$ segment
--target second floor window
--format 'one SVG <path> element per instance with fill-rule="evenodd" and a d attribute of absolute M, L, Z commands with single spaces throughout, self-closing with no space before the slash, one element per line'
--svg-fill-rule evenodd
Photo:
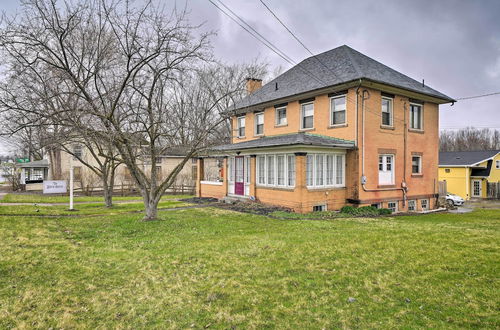
<path fill-rule="evenodd" d="M 73 146 L 73 159 L 76 160 L 81 159 L 83 156 L 83 149 L 82 145 L 78 144 Z"/>
<path fill-rule="evenodd" d="M 339 96 L 341 97 L 337 97 L 331 98 L 331 125 L 341 125 L 346 123 L 346 97 L 344 96 Z"/>
<path fill-rule="evenodd" d="M 412 156 L 412 174 L 421 174 L 421 166 L 422 168 L 421 160 L 421 156 Z"/>
<path fill-rule="evenodd" d="M 311 101 L 311 103 L 306 103 L 301 105 L 301 129 L 310 129 L 314 127 L 314 105 Z"/>
<path fill-rule="evenodd" d="M 287 123 L 287 108 L 285 107 L 280 107 L 275 109 L 276 113 L 276 126 L 280 126 L 288 124 Z"/>
<path fill-rule="evenodd" d="M 264 133 L 264 113 L 259 113 L 255 114 L 255 135 L 263 135 Z"/>
<path fill-rule="evenodd" d="M 411 129 L 415 129 L 422 130 L 422 105 L 416 104 L 410 104 L 410 127 Z"/>
<path fill-rule="evenodd" d="M 245 137 L 245 117 L 241 117 L 237 118 L 237 125 L 238 137 Z"/>
<path fill-rule="evenodd" d="M 385 126 L 393 126 L 393 114 L 392 99 L 388 98 L 382 98 L 382 125 Z"/>

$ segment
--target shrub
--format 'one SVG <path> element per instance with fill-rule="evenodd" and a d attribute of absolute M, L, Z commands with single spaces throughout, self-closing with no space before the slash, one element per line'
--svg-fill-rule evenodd
<path fill-rule="evenodd" d="M 345 206 L 341 208 L 340 212 L 342 213 L 349 214 L 355 216 L 374 216 L 391 214 L 392 213 L 390 209 L 381 208 L 381 209 L 371 206 L 366 206 L 357 208 L 350 206 Z"/>

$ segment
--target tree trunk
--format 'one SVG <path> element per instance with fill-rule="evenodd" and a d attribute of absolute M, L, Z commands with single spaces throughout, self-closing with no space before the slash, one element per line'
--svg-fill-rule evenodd
<path fill-rule="evenodd" d="M 152 198 L 148 196 L 149 197 L 144 199 L 145 211 L 145 217 L 144 215 L 143 221 L 150 221 L 157 220 L 159 198 Z"/>
<path fill-rule="evenodd" d="M 103 192 L 105 205 L 108 208 L 113 206 L 112 200 L 113 190 L 114 186 L 109 184 L 108 183 L 108 179 L 106 175 L 102 175 Z"/>

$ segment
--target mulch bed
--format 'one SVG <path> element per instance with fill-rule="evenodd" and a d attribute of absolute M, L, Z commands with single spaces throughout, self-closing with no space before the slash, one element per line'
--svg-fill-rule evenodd
<path fill-rule="evenodd" d="M 240 201 L 232 203 L 228 203 L 222 202 L 214 198 L 195 197 L 193 198 L 181 199 L 180 201 L 191 203 L 200 204 L 209 204 L 215 207 L 239 212 L 248 213 L 267 216 L 273 212 L 277 211 L 292 212 L 288 208 L 265 205 L 257 202 L 247 201 L 249 202 Z"/>

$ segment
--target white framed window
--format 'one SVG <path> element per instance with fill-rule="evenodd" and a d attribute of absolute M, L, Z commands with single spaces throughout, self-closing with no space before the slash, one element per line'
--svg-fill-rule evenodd
<path fill-rule="evenodd" d="M 496 160 L 496 169 L 500 169 L 500 160 Z"/>
<path fill-rule="evenodd" d="M 276 124 L 276 126 L 283 126 L 287 124 L 287 110 L 286 106 L 282 107 L 275 108 Z"/>
<path fill-rule="evenodd" d="M 282 153 L 278 154 L 257 155 L 257 182 L 258 186 L 285 187 L 295 187 L 295 155 Z"/>
<path fill-rule="evenodd" d="M 408 211 L 416 211 L 416 201 L 414 200 L 409 200 L 408 203 Z"/>
<path fill-rule="evenodd" d="M 314 126 L 314 106 L 313 102 L 309 102 L 311 103 L 307 103 L 301 104 L 301 129 L 312 129 Z"/>
<path fill-rule="evenodd" d="M 412 174 L 421 174 L 422 172 L 422 157 L 417 155 L 413 155 L 412 158 Z"/>
<path fill-rule="evenodd" d="M 392 127 L 393 125 L 393 102 L 392 98 L 384 97 L 382 97 L 381 107 L 382 115 L 382 125 Z"/>
<path fill-rule="evenodd" d="M 422 130 L 423 128 L 423 114 L 422 105 L 420 104 L 416 104 L 410 103 L 410 116 L 409 114 L 410 120 L 410 128 L 413 129 Z"/>
<path fill-rule="evenodd" d="M 277 163 L 277 185 L 280 186 L 285 186 L 286 184 L 285 178 L 286 174 L 285 169 L 285 155 L 276 155 Z"/>
<path fill-rule="evenodd" d="M 379 169 L 379 185 L 390 185 L 394 184 L 394 155 L 390 154 L 381 154 L 383 155 L 379 155 L 379 159 L 378 163 Z"/>
<path fill-rule="evenodd" d="M 245 156 L 244 170 L 245 176 L 245 180 L 244 182 L 248 184 L 250 183 L 250 166 L 251 161 L 249 156 Z"/>
<path fill-rule="evenodd" d="M 427 211 L 429 207 L 429 206 L 428 202 L 429 203 L 428 199 L 422 199 L 421 201 L 420 199 L 421 205 L 422 212 L 423 211 Z"/>
<path fill-rule="evenodd" d="M 228 175 L 229 181 L 234 182 L 235 178 L 234 167 L 234 157 L 230 157 L 228 160 Z"/>
<path fill-rule="evenodd" d="M 273 155 L 269 155 L 266 157 L 267 167 L 267 184 L 270 185 L 274 185 L 275 183 L 275 156 Z"/>
<path fill-rule="evenodd" d="M 265 175 L 266 173 L 265 169 L 266 161 L 266 157 L 264 156 L 257 156 L 257 171 L 258 175 L 257 176 L 258 178 L 257 183 L 261 185 L 265 185 L 266 183 L 266 179 Z"/>
<path fill-rule="evenodd" d="M 319 212 L 328 210 L 327 209 L 327 205 L 325 204 L 320 204 L 322 205 L 317 205 L 313 206 L 313 207 L 312 211 L 315 212 Z"/>
<path fill-rule="evenodd" d="M 39 168 L 33 168 L 32 172 L 31 173 L 31 180 L 43 180 L 43 169 Z"/>
<path fill-rule="evenodd" d="M 319 154 L 308 154 L 306 160 L 306 184 L 308 188 L 337 187 L 345 187 L 345 155 L 343 154 L 317 153 Z"/>
<path fill-rule="evenodd" d="M 346 96 L 344 95 L 342 96 L 337 96 L 330 98 L 330 124 L 331 126 L 340 125 L 346 124 Z"/>
<path fill-rule="evenodd" d="M 244 137 L 245 137 L 245 116 L 243 116 L 237 118 L 237 136 L 241 138 Z"/>
<path fill-rule="evenodd" d="M 287 155 L 287 185 L 292 187 L 295 186 L 295 156 L 293 155 Z"/>
<path fill-rule="evenodd" d="M 389 209 L 393 212 L 391 213 L 396 213 L 398 209 L 398 202 L 394 201 L 390 202 L 388 202 L 388 209 Z"/>
<path fill-rule="evenodd" d="M 264 113 L 262 112 L 255 114 L 255 134 L 256 136 L 265 134 L 264 133 Z"/>

